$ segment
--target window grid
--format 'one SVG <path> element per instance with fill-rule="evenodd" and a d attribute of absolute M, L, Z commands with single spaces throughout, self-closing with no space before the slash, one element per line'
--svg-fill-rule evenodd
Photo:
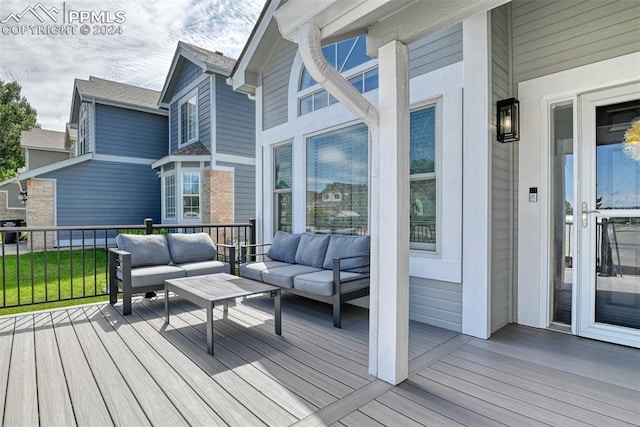
<path fill-rule="evenodd" d="M 165 218 L 170 219 L 175 219 L 176 213 L 176 188 L 175 175 L 170 175 L 165 177 Z"/>
<path fill-rule="evenodd" d="M 76 146 L 75 145 L 76 150 L 75 154 L 78 156 L 89 152 L 90 138 L 90 128 L 91 104 L 87 103 L 82 103 L 79 112 L 78 139 Z"/>
<path fill-rule="evenodd" d="M 292 171 L 293 167 L 292 158 L 292 144 L 286 144 L 274 148 L 274 168 L 273 172 L 274 180 L 274 206 L 275 230 L 290 232 L 292 231 L 292 221 L 293 213 L 292 194 L 293 178 Z"/>
<path fill-rule="evenodd" d="M 188 219 L 200 218 L 200 172 L 184 172 L 182 175 L 182 188 L 183 210 L 183 218 Z"/>
<path fill-rule="evenodd" d="M 436 249 L 437 229 L 437 203 L 436 144 L 437 138 L 436 113 L 436 106 L 432 105 L 412 111 L 410 117 L 410 245 L 411 249 L 432 251 Z"/>
<path fill-rule="evenodd" d="M 180 144 L 185 144 L 197 139 L 197 101 L 195 95 L 180 105 Z"/>

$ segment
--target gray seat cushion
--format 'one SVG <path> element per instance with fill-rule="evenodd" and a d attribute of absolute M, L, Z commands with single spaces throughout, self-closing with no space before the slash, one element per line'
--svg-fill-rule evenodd
<path fill-rule="evenodd" d="M 321 235 L 310 233 L 303 233 L 300 237 L 300 242 L 295 257 L 295 263 L 312 267 L 319 269 L 322 269 L 327 249 L 331 235 Z"/>
<path fill-rule="evenodd" d="M 179 233 L 174 233 L 167 235 L 167 241 L 170 252 L 171 258 L 175 264 L 179 264 L 193 262 L 215 260 L 217 255 L 217 249 L 209 234 L 203 232 L 201 233 L 191 233 L 187 234 Z"/>
<path fill-rule="evenodd" d="M 164 235 L 145 235 L 119 234 L 116 238 L 116 243 L 119 249 L 131 253 L 131 267 L 145 266 L 166 265 L 172 262 L 167 241 Z"/>
<path fill-rule="evenodd" d="M 295 262 L 295 258 L 300 239 L 300 234 L 292 234 L 281 231 L 277 231 L 269 248 L 267 255 L 271 260 L 280 261 L 292 264 Z"/>
<path fill-rule="evenodd" d="M 229 273 L 229 264 L 213 260 L 215 261 L 202 261 L 198 262 L 186 263 L 175 265 L 186 271 L 186 276 L 188 277 L 208 274 L 223 273 Z"/>
<path fill-rule="evenodd" d="M 186 277 L 186 271 L 183 269 L 176 266 L 164 265 L 159 266 L 138 267 L 131 270 L 131 286 L 134 287 L 156 286 L 160 287 L 164 286 L 164 281 L 170 279 Z M 117 274 L 118 279 L 122 281 L 122 273 L 120 269 L 118 269 Z"/>
<path fill-rule="evenodd" d="M 243 276 L 255 280 L 262 281 L 262 273 L 264 270 L 271 269 L 279 267 L 283 267 L 291 265 L 291 264 L 279 261 L 269 260 L 265 261 L 252 262 L 241 264 L 239 268 L 241 276 Z"/>
<path fill-rule="evenodd" d="M 266 283 L 286 288 L 293 288 L 293 278 L 298 275 L 320 271 L 320 269 L 303 265 L 296 264 L 292 265 L 267 269 L 262 272 L 262 280 Z"/>
<path fill-rule="evenodd" d="M 361 272 L 369 270 L 365 265 L 369 263 L 367 258 L 370 252 L 370 237 L 368 236 L 331 235 L 329 243 L 324 261 L 323 268 L 331 270 L 333 267 L 333 258 L 336 257 L 338 258 L 362 255 L 362 257 L 354 258 L 342 261 L 340 266 L 341 270 L 348 270 L 356 272 Z"/>
<path fill-rule="evenodd" d="M 334 295 L 333 288 L 333 272 L 329 270 L 322 270 L 314 273 L 298 275 L 293 279 L 294 289 L 324 296 L 330 296 Z M 369 284 L 367 276 L 359 273 L 340 271 L 340 280 L 355 279 L 359 277 L 363 277 L 363 281 L 357 281 L 344 283 L 341 288 L 342 293 L 367 287 Z"/>

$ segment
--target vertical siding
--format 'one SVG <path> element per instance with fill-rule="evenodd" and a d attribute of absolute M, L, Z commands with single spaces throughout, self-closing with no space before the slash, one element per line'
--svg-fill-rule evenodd
<path fill-rule="evenodd" d="M 155 172 L 150 166 L 90 160 L 46 174 L 41 178 L 57 179 L 57 222 L 59 226 L 125 224 L 142 224 L 146 217 L 153 218 L 154 222 L 160 222 L 160 181 Z"/>
<path fill-rule="evenodd" d="M 210 79 L 206 79 L 198 85 L 198 92 L 197 97 L 198 101 L 198 136 L 201 143 L 211 152 L 211 106 L 210 83 Z"/>
<path fill-rule="evenodd" d="M 409 291 L 410 295 L 409 300 L 409 312 L 410 319 L 451 330 L 461 333 L 462 327 L 462 285 L 447 282 L 443 282 L 415 277 L 410 277 Z"/>
<path fill-rule="evenodd" d="M 196 80 L 199 76 L 203 74 L 203 70 L 197 65 L 181 57 L 180 61 L 184 64 L 182 69 L 177 77 L 173 77 L 177 79 L 175 89 L 173 92 L 175 94 L 179 93 L 182 89 L 186 88 L 189 84 Z"/>
<path fill-rule="evenodd" d="M 227 85 L 223 77 L 216 76 L 216 125 L 217 129 L 216 136 L 216 151 L 219 153 L 255 158 L 255 101 L 251 100 L 244 94 L 234 92 L 231 86 Z"/>
<path fill-rule="evenodd" d="M 101 154 L 152 159 L 159 159 L 167 154 L 168 120 L 166 116 L 97 104 L 96 109 L 96 120 L 95 124 L 96 132 L 96 153 Z"/>
<path fill-rule="evenodd" d="M 636 0 L 604 0 L 564 1 L 514 0 L 512 4 L 513 30 L 513 56 L 514 78 L 516 83 L 522 81 L 631 53 L 640 50 L 640 3 Z"/>
<path fill-rule="evenodd" d="M 263 86 L 263 116 L 262 121 L 264 130 L 268 129 L 287 122 L 288 118 L 288 87 L 292 64 L 297 50 L 297 45 L 288 41 L 282 40 L 270 61 L 263 71 L 262 88 Z"/>
<path fill-rule="evenodd" d="M 246 222 L 251 218 L 256 218 L 255 198 L 256 186 L 256 180 L 255 167 L 253 166 L 228 163 L 220 163 L 220 166 L 233 167 L 234 171 L 234 218 L 235 222 Z"/>
<path fill-rule="evenodd" d="M 462 24 L 458 24 L 428 36 L 409 45 L 409 67 L 410 77 L 415 77 L 460 61 L 463 59 L 462 38 Z"/>
<path fill-rule="evenodd" d="M 491 326 L 493 332 L 510 322 L 511 289 L 512 283 L 511 269 L 513 248 L 511 239 L 512 221 L 512 166 L 511 157 L 514 143 L 502 144 L 496 140 L 496 102 L 501 99 L 509 98 L 511 94 L 509 32 L 509 11 L 510 5 L 506 4 L 491 11 L 491 18 L 492 104 L 492 143 L 491 162 L 492 166 L 491 189 Z"/>

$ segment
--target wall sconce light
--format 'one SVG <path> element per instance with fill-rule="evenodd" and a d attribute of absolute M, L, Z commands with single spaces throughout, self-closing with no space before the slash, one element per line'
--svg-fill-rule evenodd
<path fill-rule="evenodd" d="M 510 98 L 508 99 L 497 101 L 497 140 L 503 143 L 519 141 L 519 101 L 515 98 Z"/>
<path fill-rule="evenodd" d="M 27 190 L 21 190 L 19 195 L 21 204 L 26 204 L 26 203 L 28 199 L 28 195 Z"/>

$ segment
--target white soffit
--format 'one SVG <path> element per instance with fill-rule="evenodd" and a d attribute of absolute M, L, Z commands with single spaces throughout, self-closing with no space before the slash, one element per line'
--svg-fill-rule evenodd
<path fill-rule="evenodd" d="M 509 0 L 316 0 L 312 3 L 304 0 L 289 0 L 276 11 L 275 15 L 280 31 L 284 38 L 296 42 L 298 29 L 304 22 L 312 22 L 320 28 L 323 40 L 336 41 L 348 35 L 360 33 L 368 33 L 368 54 L 376 57 L 378 48 L 393 40 L 399 40 L 408 44 L 429 34 L 463 21 L 472 16 L 511 1 Z"/>

